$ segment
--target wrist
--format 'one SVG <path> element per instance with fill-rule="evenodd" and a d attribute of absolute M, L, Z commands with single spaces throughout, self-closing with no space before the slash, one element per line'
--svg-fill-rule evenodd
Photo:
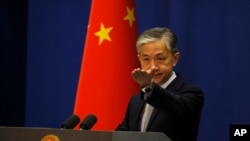
<path fill-rule="evenodd" d="M 142 95 L 143 97 L 142 96 L 143 100 L 147 100 L 151 95 L 153 91 L 153 86 L 151 85 L 147 85 L 149 86 L 146 86 L 141 89 L 142 93 Z"/>
<path fill-rule="evenodd" d="M 151 83 L 152 82 L 143 84 L 139 85 L 142 87 L 140 88 L 151 87 L 152 87 L 153 84 Z"/>
<path fill-rule="evenodd" d="M 151 85 L 147 85 L 149 86 L 142 87 L 142 89 L 141 89 L 143 93 L 148 93 L 152 92 L 153 89 Z"/>

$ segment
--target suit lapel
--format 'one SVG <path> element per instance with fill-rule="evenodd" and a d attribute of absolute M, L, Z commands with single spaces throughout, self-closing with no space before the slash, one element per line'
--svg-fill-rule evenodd
<path fill-rule="evenodd" d="M 144 101 L 140 99 L 139 99 L 136 104 L 139 106 L 135 106 L 133 107 L 137 107 L 136 112 L 134 112 L 138 115 L 136 115 L 137 119 L 137 124 L 138 122 L 137 126 L 137 130 L 140 131 L 141 121 L 144 108 L 145 104 L 145 101 Z"/>

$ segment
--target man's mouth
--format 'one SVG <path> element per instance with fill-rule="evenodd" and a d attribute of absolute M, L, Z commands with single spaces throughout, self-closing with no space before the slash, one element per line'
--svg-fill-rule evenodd
<path fill-rule="evenodd" d="M 158 74 L 154 74 L 154 78 L 157 78 L 161 76 L 161 73 L 156 73 Z"/>

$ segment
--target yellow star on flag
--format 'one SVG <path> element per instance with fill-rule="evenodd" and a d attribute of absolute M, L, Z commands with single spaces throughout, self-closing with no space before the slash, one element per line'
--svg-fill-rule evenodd
<path fill-rule="evenodd" d="M 127 6 L 127 15 L 122 19 L 124 20 L 128 20 L 130 25 L 131 28 L 133 24 L 133 21 L 136 21 L 134 14 L 134 9 L 129 9 Z"/>
<path fill-rule="evenodd" d="M 99 37 L 99 45 L 105 40 L 111 41 L 111 39 L 109 35 L 109 33 L 112 29 L 114 27 L 105 28 L 104 24 L 102 23 L 101 22 L 100 29 L 98 32 L 95 32 L 95 35 Z"/>

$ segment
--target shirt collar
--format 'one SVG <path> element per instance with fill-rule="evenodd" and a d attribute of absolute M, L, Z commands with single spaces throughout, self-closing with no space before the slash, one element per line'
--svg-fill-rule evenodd
<path fill-rule="evenodd" d="M 177 77 L 175 72 L 173 71 L 171 76 L 170 77 L 165 83 L 160 86 L 163 88 L 165 88 Z"/>

